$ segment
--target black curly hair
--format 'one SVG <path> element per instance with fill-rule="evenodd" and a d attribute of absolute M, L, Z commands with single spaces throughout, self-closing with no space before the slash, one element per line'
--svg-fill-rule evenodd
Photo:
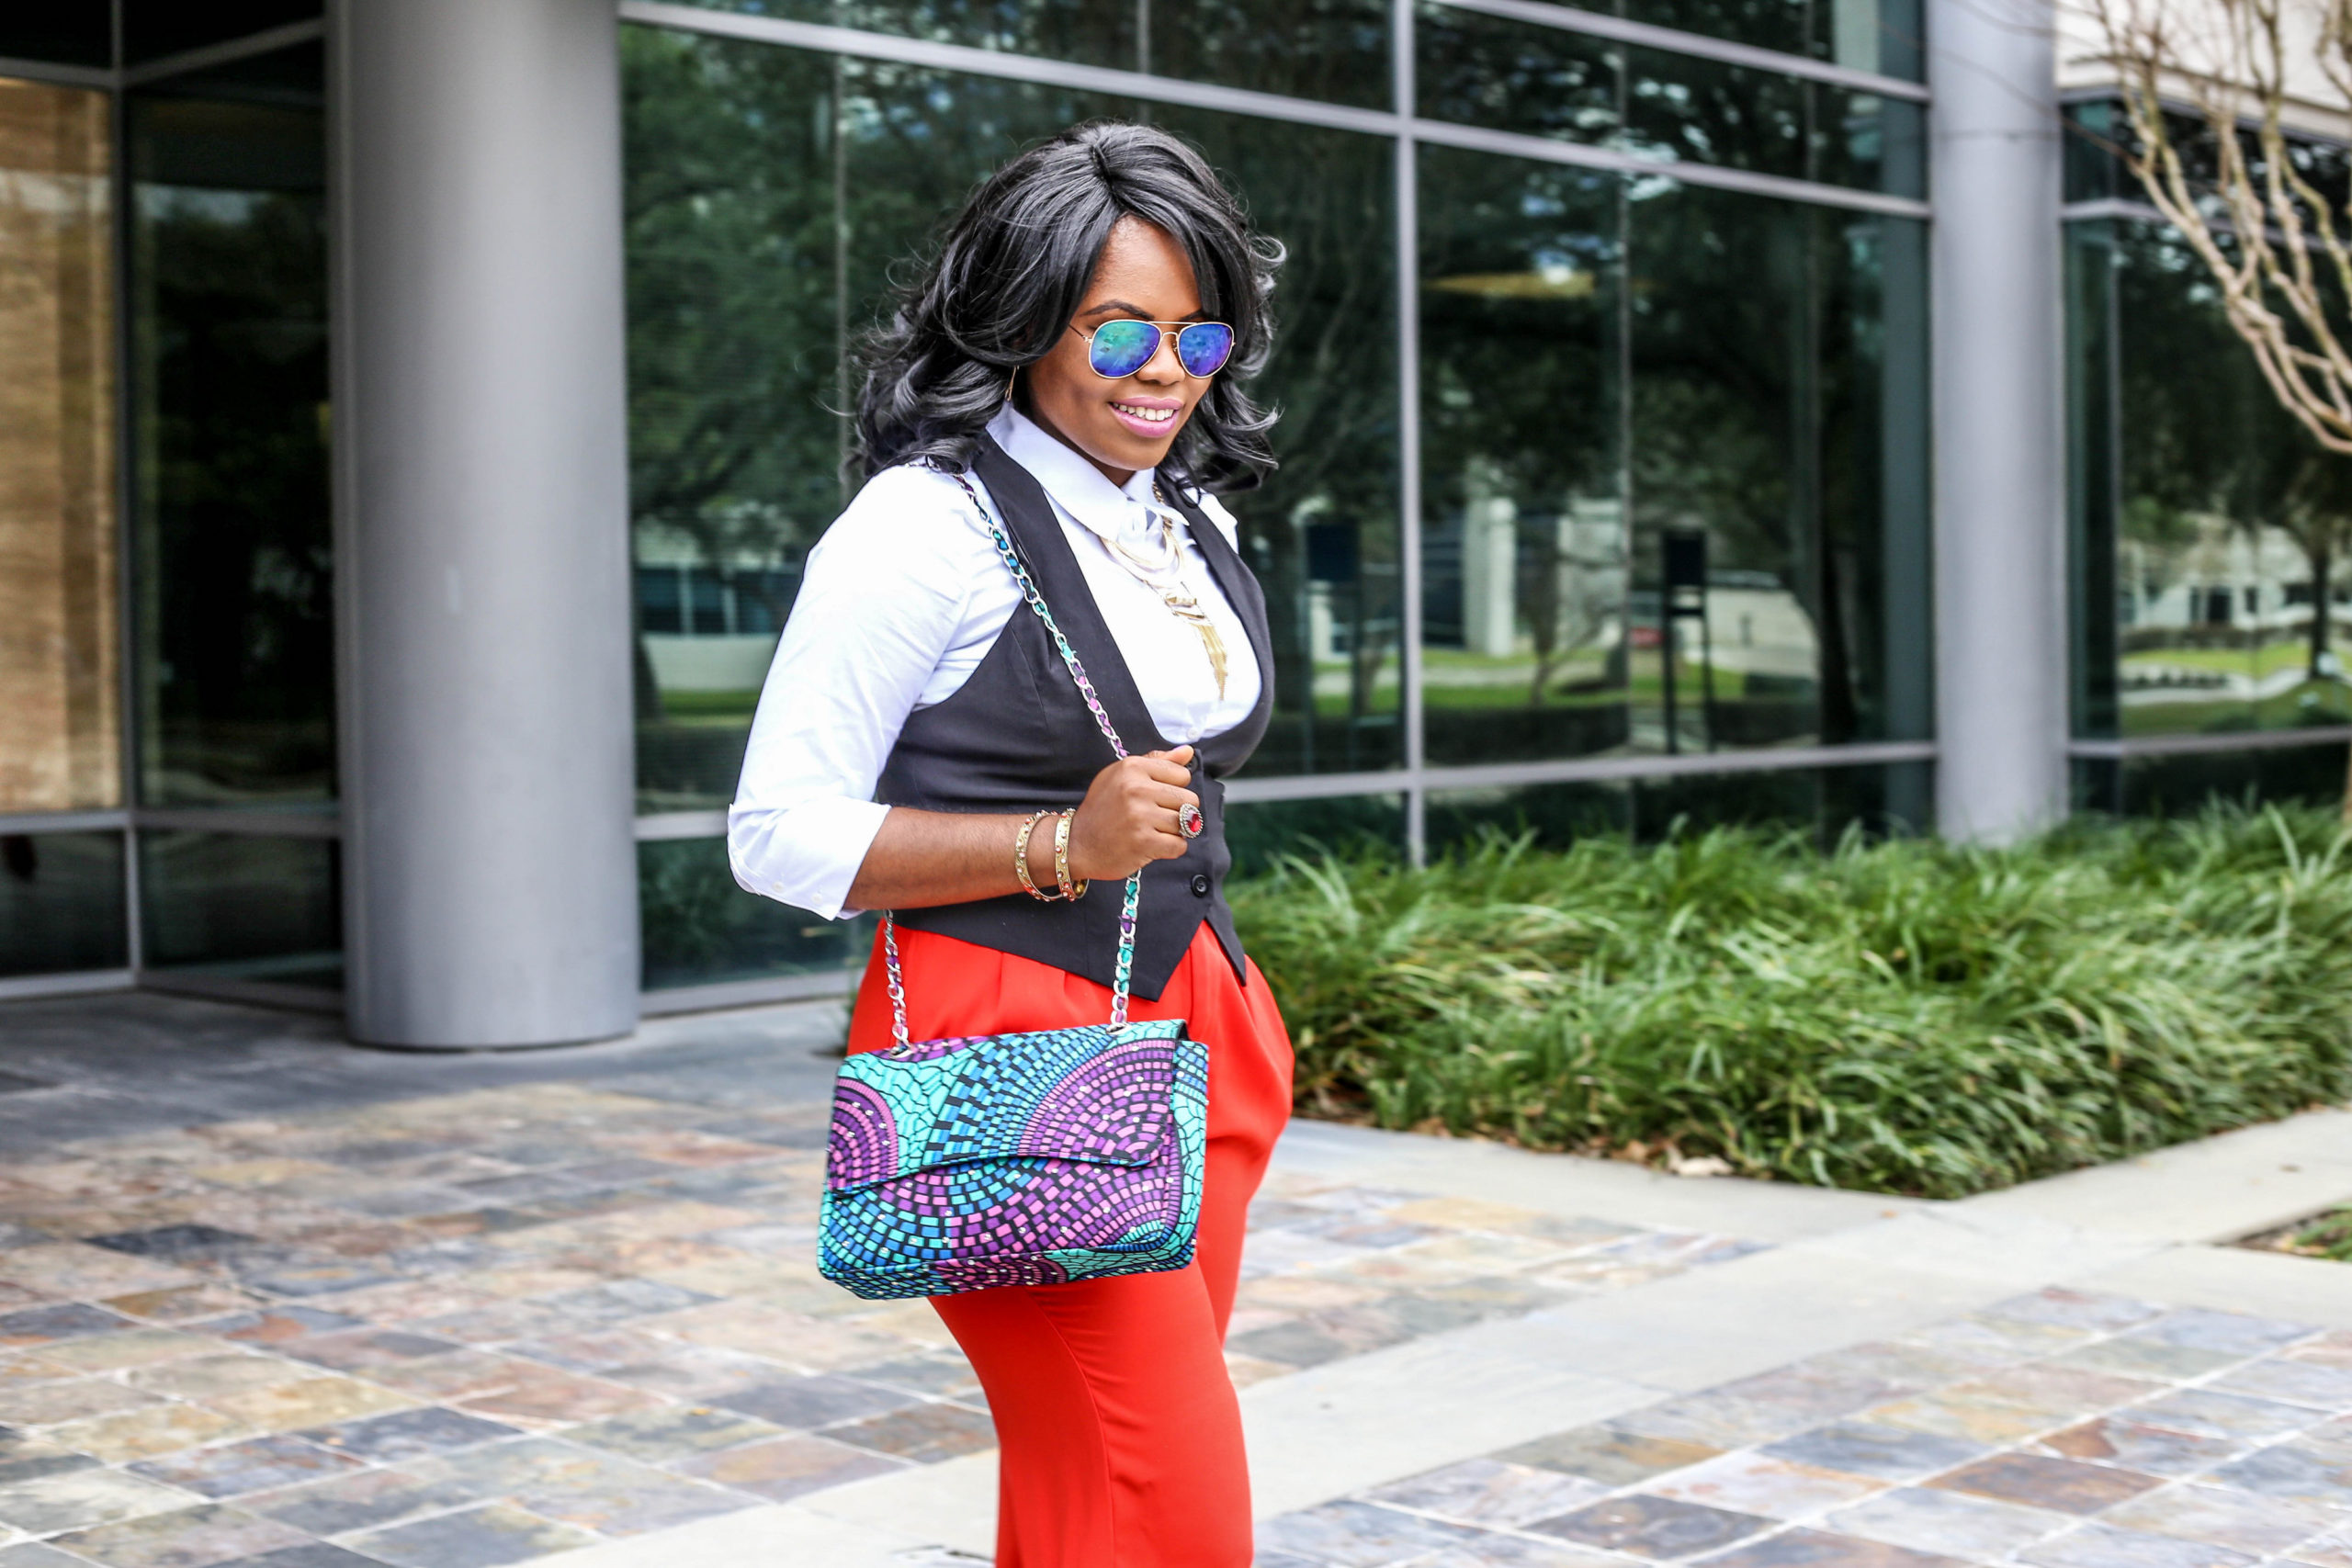
<path fill-rule="evenodd" d="M 1280 243 L 1253 231 L 1242 207 L 1196 150 L 1166 130 L 1122 120 L 1097 120 L 1072 128 L 1022 152 L 982 183 L 956 214 L 922 275 L 899 292 L 888 321 L 861 344 L 856 459 L 865 476 L 910 460 L 958 471 L 967 467 L 979 434 L 1004 401 L 1014 373 L 1046 355 L 1077 311 L 1108 234 L 1121 218 L 1133 217 L 1168 232 L 1190 259 L 1204 310 L 1235 328 L 1236 348 L 1174 442 L 1163 468 L 1194 488 L 1225 493 L 1252 488 L 1275 463 L 1266 434 L 1277 416 L 1251 402 L 1243 385 L 1266 362 L 1272 329 L 1270 296 L 1284 254 Z"/>

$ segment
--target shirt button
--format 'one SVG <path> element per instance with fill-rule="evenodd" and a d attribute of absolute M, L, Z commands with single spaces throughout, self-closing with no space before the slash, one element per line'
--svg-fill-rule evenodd
<path fill-rule="evenodd" d="M 1211 880 L 1205 874 L 1196 874 L 1191 878 L 1190 885 L 1191 890 L 1196 897 L 1206 897 L 1211 890 Z"/>

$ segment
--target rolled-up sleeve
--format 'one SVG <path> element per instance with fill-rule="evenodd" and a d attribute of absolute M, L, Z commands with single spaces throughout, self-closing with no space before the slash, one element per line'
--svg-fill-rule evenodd
<path fill-rule="evenodd" d="M 872 798 L 880 773 L 909 716 L 963 626 L 974 576 L 969 560 L 976 526 L 951 479 L 925 470 L 898 468 L 875 477 L 808 556 L 797 596 L 773 660 L 753 720 L 736 799 L 729 810 L 729 852 L 733 873 L 742 887 L 830 919 L 857 912 L 847 908 L 850 889 L 889 808 Z"/>

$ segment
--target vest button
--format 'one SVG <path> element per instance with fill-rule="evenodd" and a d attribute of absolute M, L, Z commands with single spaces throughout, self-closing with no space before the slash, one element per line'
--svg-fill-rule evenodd
<path fill-rule="evenodd" d="M 1207 897 L 1211 891 L 1211 880 L 1205 874 L 1194 874 L 1190 881 L 1191 891 L 1197 897 Z"/>

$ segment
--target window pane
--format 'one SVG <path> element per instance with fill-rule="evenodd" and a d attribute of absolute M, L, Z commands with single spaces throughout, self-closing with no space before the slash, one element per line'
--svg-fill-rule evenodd
<path fill-rule="evenodd" d="M 1437 764 L 1607 752 L 1628 745 L 1628 542 L 1624 511 L 1623 182 L 1611 175 L 1426 147 L 1419 151 L 1424 549 L 1424 716 L 1427 756 Z"/>
<path fill-rule="evenodd" d="M 128 964 L 122 835 L 112 831 L 0 835 L 0 976 L 124 967 Z"/>
<path fill-rule="evenodd" d="M 1719 826 L 1800 829 L 1831 841 L 1852 823 L 1873 834 L 1912 835 L 1933 828 L 1932 766 L 1917 763 L 1695 774 L 1623 781 L 1575 781 L 1431 794 L 1427 812 L 1430 852 L 1474 844 L 1485 834 L 1531 835 L 1541 847 L 1560 850 L 1585 837 L 1630 834 L 1643 843 Z"/>
<path fill-rule="evenodd" d="M 1917 197 L 1925 190 L 1922 106 L 1784 74 L 1611 42 L 1589 35 L 1425 4 L 1417 35 L 1420 112 L 1426 116 L 1621 151 Z"/>
<path fill-rule="evenodd" d="M 186 0 L 123 0 L 122 10 L 126 62 L 134 64 L 219 42 L 228 41 L 286 24 L 321 17 L 321 0 L 206 0 L 196 6 Z"/>
<path fill-rule="evenodd" d="M 139 835 L 145 965 L 332 989 L 341 985 L 339 847 L 333 840 L 274 838 L 186 831 L 145 831 Z"/>
<path fill-rule="evenodd" d="M 1920 0 L 1836 0 L 1828 5 L 1809 0 L 1623 0 L 1615 6 L 1594 5 L 1580 8 L 1621 14 L 1628 19 L 1800 55 L 1858 70 L 1915 81 L 1922 79 L 1924 53 Z"/>
<path fill-rule="evenodd" d="M 833 922 L 743 890 L 733 879 L 724 839 L 642 841 L 639 846 L 644 988 L 652 989 L 837 969 L 865 951 L 860 937 L 870 938 L 865 922 Z"/>
<path fill-rule="evenodd" d="M 107 0 L 45 0 L 44 4 L 15 6 L 0 17 L 0 56 L 103 68 L 112 63 L 111 7 Z"/>
<path fill-rule="evenodd" d="M 1016 6 L 983 0 L 689 0 L 711 8 L 777 17 L 1287 95 L 1381 107 L 1390 100 L 1387 0 L 1028 0 Z"/>
<path fill-rule="evenodd" d="M 2332 807 L 2339 805 L 2346 792 L 2347 749 L 2343 741 L 2119 760 L 2077 760 L 2073 766 L 2074 804 L 2076 810 L 2132 816 L 2190 815 L 2217 799 L 2268 801 Z"/>
<path fill-rule="evenodd" d="M 2278 407 L 2248 351 L 2229 326 L 2204 263 L 2167 227 L 2119 221 L 2070 225 L 2068 243 L 2076 569 L 2077 733 L 2139 735 L 2340 724 L 2352 720 L 2352 702 L 2336 642 L 2352 617 L 2352 578 L 2340 519 L 2352 513 L 2352 471 L 2327 455 Z"/>
<path fill-rule="evenodd" d="M 322 51 L 308 45 L 130 97 L 135 259 L 133 284 L 142 799 L 150 805 L 323 799 L 334 794 L 332 581 L 329 518 Z"/>
<path fill-rule="evenodd" d="M 1329 852 L 1345 857 L 1366 853 L 1402 856 L 1405 845 L 1405 807 L 1400 794 L 1375 794 L 1291 801 L 1238 802 L 1228 805 L 1226 815 L 1227 831 L 1237 877 L 1266 872 L 1279 856 L 1296 855 L 1313 859 Z"/>
<path fill-rule="evenodd" d="M 1632 451 L 1635 735 L 1668 751 L 1923 738 L 1929 732 L 1925 225 L 1657 182 L 1631 201 Z"/>
<path fill-rule="evenodd" d="M 1401 763 L 1401 586 L 1396 425 L 1398 416 L 1393 151 L 1383 139 L 1188 110 L 1159 113 L 1159 121 L 1192 140 L 1240 194 L 1259 226 L 1285 244 L 1288 255 L 1277 287 L 1275 351 L 1255 391 L 1261 403 L 1282 411 L 1272 438 L 1280 464 L 1259 489 L 1225 498 L 1239 523 L 1244 553 L 1265 591 L 1275 671 L 1275 718 L 1247 770 L 1252 775 L 1378 769 Z"/>
<path fill-rule="evenodd" d="M 107 94 L 0 78 L 0 813 L 119 805 L 121 778 L 114 441 L 110 162 Z"/>

